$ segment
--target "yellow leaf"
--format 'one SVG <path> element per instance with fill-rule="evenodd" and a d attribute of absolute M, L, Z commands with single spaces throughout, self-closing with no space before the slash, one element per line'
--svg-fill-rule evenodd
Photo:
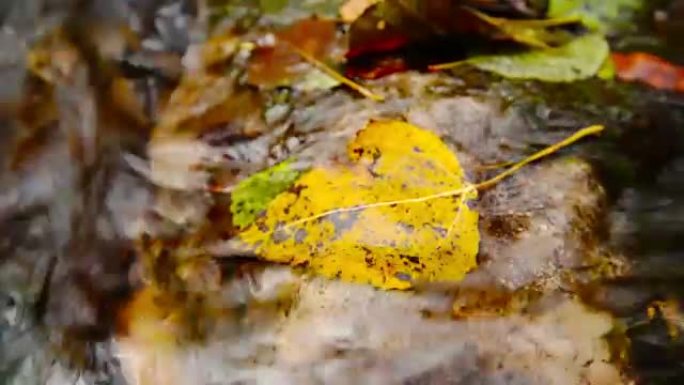
<path fill-rule="evenodd" d="M 408 289 L 416 281 L 458 281 L 475 266 L 479 241 L 478 214 L 466 204 L 477 197 L 476 189 L 467 183 L 457 158 L 435 134 L 403 122 L 371 122 L 348 146 L 348 163 L 316 167 L 304 174 L 291 190 L 276 197 L 267 208 L 266 213 L 240 235 L 241 240 L 252 246 L 261 257 L 270 261 L 295 265 L 306 265 L 315 273 L 328 277 L 369 284 L 386 289 Z M 454 191 L 465 188 L 465 193 L 436 196 L 445 191 Z M 402 204 L 387 204 L 396 200 Z"/>

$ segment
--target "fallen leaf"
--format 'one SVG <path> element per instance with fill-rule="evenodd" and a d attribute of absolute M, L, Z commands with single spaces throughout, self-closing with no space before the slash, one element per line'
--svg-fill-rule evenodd
<path fill-rule="evenodd" d="M 525 158 L 494 177 L 474 185 L 466 182 L 457 158 L 435 134 L 403 122 L 371 122 L 348 146 L 349 163 L 315 167 L 300 178 L 294 186 L 271 201 L 264 214 L 238 236 L 238 240 L 229 242 L 231 250 L 252 251 L 265 260 L 297 266 L 305 265 L 313 272 L 327 277 L 368 284 L 385 289 L 408 289 L 416 282 L 435 281 L 457 281 L 477 265 L 476 256 L 479 245 L 478 215 L 467 203 L 477 198 L 477 191 L 488 189 L 527 165 L 572 144 L 585 137 L 601 133 L 604 126 L 594 125 L 580 130 L 563 140 Z"/>
<path fill-rule="evenodd" d="M 340 15 L 343 21 L 347 23 L 351 23 L 364 13 L 369 7 L 379 2 L 381 0 L 347 0 L 340 8 Z"/>
<path fill-rule="evenodd" d="M 374 4 L 351 24 L 349 30 L 349 49 L 346 55 L 348 60 L 346 70 L 347 75 L 370 79 L 409 69 L 423 70 L 431 65 L 442 62 L 465 59 L 468 52 L 479 51 L 493 52 L 497 48 L 508 48 L 519 45 L 537 48 L 547 48 L 561 46 L 576 38 L 580 17 L 573 16 L 545 19 L 535 3 L 524 2 L 534 8 L 522 6 L 522 2 L 476 0 L 450 1 L 437 0 L 429 1 L 399 0 L 386 0 Z"/>
<path fill-rule="evenodd" d="M 408 289 L 416 281 L 458 281 L 475 266 L 479 240 L 478 215 L 467 203 L 477 197 L 477 190 L 469 188 L 457 158 L 435 134 L 403 122 L 371 122 L 348 146 L 349 163 L 315 167 L 301 176 L 292 188 L 270 202 L 264 215 L 259 218 L 239 236 L 242 241 L 254 247 L 257 254 L 266 260 L 294 265 L 307 265 L 310 270 L 323 276 L 361 283 L 367 283 L 383 289 Z M 456 190 L 466 188 L 466 193 L 428 199 L 419 198 L 440 192 Z M 415 202 L 387 205 L 387 201 L 412 199 L 417 198 Z"/>
<path fill-rule="evenodd" d="M 509 39 L 518 43 L 532 47 L 539 48 L 545 48 L 569 42 L 573 36 L 568 32 L 560 28 L 576 25 L 580 19 L 572 17 L 544 19 L 522 20 L 509 19 L 490 16 L 486 14 L 473 9 L 468 9 L 472 14 L 490 26 L 498 29 L 501 34 L 503 39 Z"/>
<path fill-rule="evenodd" d="M 603 32 L 607 32 L 624 27 L 631 27 L 633 24 L 630 19 L 636 13 L 643 8 L 646 2 L 642 0 L 615 0 L 605 1 L 583 0 L 549 0 L 547 15 L 552 18 L 575 16 L 581 19 L 582 23 L 591 28 Z"/>
<path fill-rule="evenodd" d="M 239 227 L 245 227 L 252 223 L 257 217 L 261 213 L 265 210 L 269 202 L 282 192 L 291 186 L 300 174 L 300 171 L 292 169 L 292 161 L 286 161 L 255 174 L 242 181 L 236 186 L 231 195 L 231 212 L 233 216 L 233 223 Z"/>
<path fill-rule="evenodd" d="M 617 76 L 620 80 L 627 81 L 635 81 L 647 84 L 653 88 L 667 90 L 684 92 L 684 67 L 672 64 L 663 59 L 651 54 L 638 52 L 636 53 L 612 53 L 612 58 Z"/>
<path fill-rule="evenodd" d="M 461 0 L 458 2 L 466 6 L 477 9 L 481 11 L 494 14 L 505 15 L 514 19 L 523 18 L 541 18 L 545 16 L 548 0 L 507 0 L 503 1 L 481 0 Z"/>
<path fill-rule="evenodd" d="M 349 49 L 346 55 L 347 59 L 354 59 L 363 56 L 391 52 L 418 43 L 428 41 L 437 36 L 438 32 L 444 21 L 457 20 L 460 27 L 466 23 L 462 22 L 460 15 L 465 13 L 454 2 L 424 2 L 417 8 L 418 4 L 408 4 L 401 0 L 385 0 L 374 5 L 354 21 L 349 27 Z M 472 15 L 468 14 L 469 19 L 475 19 Z"/>
<path fill-rule="evenodd" d="M 615 78 L 616 74 L 616 70 L 614 62 L 610 56 L 608 56 L 597 73 L 597 77 L 604 80 L 611 80 Z"/>
<path fill-rule="evenodd" d="M 329 54 L 332 49 L 335 42 L 336 32 L 336 26 L 334 21 L 314 18 L 301 20 L 288 28 L 277 33 L 277 38 L 298 48 L 319 59 Z"/>
<path fill-rule="evenodd" d="M 162 112 L 158 123 L 153 132 L 153 138 L 174 137 L 184 136 L 189 137 L 196 137 L 200 135 L 205 135 L 218 130 L 223 138 L 238 137 L 253 137 L 261 133 L 264 128 L 261 119 L 263 105 L 262 96 L 257 90 L 243 89 L 235 89 L 234 82 L 230 77 L 205 74 L 193 76 L 186 76 L 172 93 Z"/>
<path fill-rule="evenodd" d="M 284 86 L 289 86 L 297 79 L 303 76 L 310 69 L 308 65 L 304 64 L 300 56 L 284 44 L 278 44 L 272 47 L 260 47 L 255 49 L 251 54 L 247 70 L 247 81 L 251 84 L 266 89 L 271 89 Z"/>
<path fill-rule="evenodd" d="M 493 72 L 508 78 L 519 79 L 533 79 L 551 82 L 569 82 L 591 77 L 597 74 L 601 69 L 609 55 L 609 45 L 603 36 L 596 34 L 590 34 L 578 38 L 562 46 L 556 48 L 532 50 L 520 53 L 476 56 L 460 62 L 434 66 L 430 68 L 437 70 L 450 68 L 462 64 L 469 64 L 483 70 Z"/>
<path fill-rule="evenodd" d="M 291 86 L 306 78 L 310 72 L 317 70 L 307 63 L 297 51 L 298 50 L 318 60 L 326 60 L 330 55 L 336 42 L 336 26 L 334 21 L 311 18 L 302 20 L 276 34 L 274 44 L 256 47 L 251 54 L 247 72 L 249 84 L 268 89 L 284 86 Z M 332 79 L 319 83 L 319 85 L 330 88 L 340 84 Z"/>

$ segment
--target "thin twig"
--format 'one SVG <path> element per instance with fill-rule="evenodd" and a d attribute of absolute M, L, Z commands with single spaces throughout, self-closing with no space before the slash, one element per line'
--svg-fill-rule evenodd
<path fill-rule="evenodd" d="M 326 64 L 316 58 L 312 55 L 293 44 L 289 43 L 290 48 L 301 56 L 305 60 L 327 74 L 329 76 L 337 81 L 346 85 L 368 98 L 377 102 L 383 101 L 384 97 L 373 92 L 361 85 L 342 75 Z"/>
<path fill-rule="evenodd" d="M 427 70 L 434 71 L 439 71 L 453 68 L 467 64 L 471 61 L 467 60 L 462 60 L 451 62 L 446 63 L 429 65 Z"/>

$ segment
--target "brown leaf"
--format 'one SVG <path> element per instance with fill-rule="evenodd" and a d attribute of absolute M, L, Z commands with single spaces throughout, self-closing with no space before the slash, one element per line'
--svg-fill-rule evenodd
<path fill-rule="evenodd" d="M 293 80 L 303 75 L 309 68 L 298 54 L 284 44 L 277 44 L 271 47 L 256 48 L 251 55 L 247 70 L 247 80 L 250 84 L 269 89 L 275 88 L 281 86 L 287 86 L 291 84 Z"/>
<path fill-rule="evenodd" d="M 276 40 L 273 45 L 257 47 L 252 53 L 248 66 L 248 80 L 250 84 L 266 88 L 271 88 L 290 85 L 302 78 L 313 69 L 297 52 L 297 49 L 318 60 L 324 61 L 329 58 L 336 44 L 338 44 L 335 21 L 312 18 L 302 20 L 287 28 L 276 33 Z"/>
<path fill-rule="evenodd" d="M 336 27 L 334 21 L 313 18 L 299 21 L 290 27 L 276 34 L 278 39 L 284 42 L 291 44 L 313 56 L 319 59 L 330 53 L 336 36 Z"/>

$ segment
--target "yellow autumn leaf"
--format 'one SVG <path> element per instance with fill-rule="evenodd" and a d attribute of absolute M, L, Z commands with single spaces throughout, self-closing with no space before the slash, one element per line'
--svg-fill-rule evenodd
<path fill-rule="evenodd" d="M 348 146 L 348 162 L 314 168 L 302 175 L 292 189 L 277 196 L 268 206 L 265 213 L 239 236 L 241 240 L 254 248 L 259 256 L 272 262 L 306 265 L 313 272 L 327 277 L 368 284 L 385 289 L 408 289 L 416 281 L 458 281 L 475 266 L 479 242 L 478 215 L 467 203 L 477 197 L 477 190 L 467 183 L 457 158 L 435 134 L 403 122 L 371 122 Z M 465 193 L 434 196 L 446 191 L 465 189 Z M 397 199 L 401 204 L 386 204 Z"/>

